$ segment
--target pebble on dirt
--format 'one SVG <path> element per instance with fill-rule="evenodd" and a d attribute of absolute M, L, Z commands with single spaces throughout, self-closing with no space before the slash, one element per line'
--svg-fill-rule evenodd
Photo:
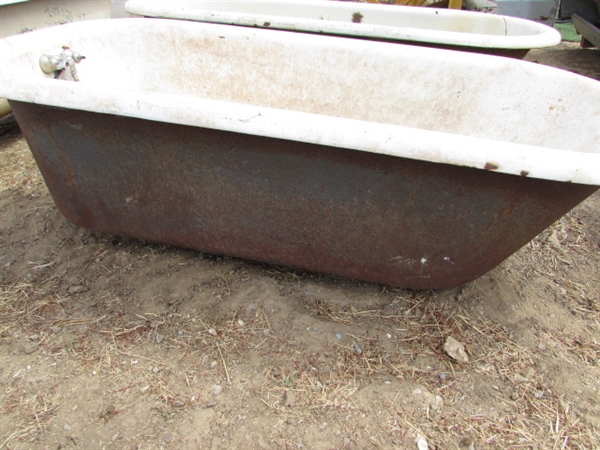
<path fill-rule="evenodd" d="M 72 294 L 76 294 L 80 293 L 85 292 L 89 289 L 85 286 L 81 285 L 74 285 L 76 286 L 71 286 L 68 290 L 69 293 Z"/>
<path fill-rule="evenodd" d="M 445 352 L 452 358 L 457 361 L 461 363 L 468 363 L 469 359 L 464 347 L 464 345 L 452 337 L 450 335 L 446 340 L 443 347 Z"/>
<path fill-rule="evenodd" d="M 38 348 L 38 343 L 36 342 L 28 342 L 30 343 L 26 343 L 22 348 L 22 352 L 25 354 L 30 354 L 35 352 Z"/>
<path fill-rule="evenodd" d="M 425 437 L 420 434 L 419 434 L 416 439 L 415 442 L 416 445 L 418 450 L 429 450 L 429 446 L 427 441 Z"/>
<path fill-rule="evenodd" d="M 295 393 L 289 390 L 284 392 L 283 403 L 285 407 L 292 407 L 295 405 L 296 401 Z"/>

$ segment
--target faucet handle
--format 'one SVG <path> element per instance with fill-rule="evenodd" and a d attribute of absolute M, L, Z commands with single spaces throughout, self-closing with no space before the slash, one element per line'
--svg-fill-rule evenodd
<path fill-rule="evenodd" d="M 75 65 L 84 59 L 86 57 L 64 45 L 62 52 L 58 55 L 53 55 L 43 54 L 39 60 L 39 65 L 42 71 L 47 74 L 54 74 L 55 80 L 60 78 L 75 81 L 79 81 Z"/>
<path fill-rule="evenodd" d="M 45 54 L 40 57 L 39 62 L 40 67 L 43 72 L 47 74 L 51 74 L 54 72 L 62 70 L 66 68 L 68 63 L 57 55 L 49 55 Z"/>

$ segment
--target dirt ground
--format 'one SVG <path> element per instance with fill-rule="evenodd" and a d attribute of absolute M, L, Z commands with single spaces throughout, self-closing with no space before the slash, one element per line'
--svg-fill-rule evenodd
<path fill-rule="evenodd" d="M 595 194 L 490 273 L 461 288 L 438 291 L 409 291 L 308 273 L 90 232 L 72 225 L 57 212 L 20 133 L 14 130 L 0 139 L 0 449 L 365 449 L 600 449 L 600 192 Z M 600 80 L 600 50 L 581 50 L 576 44 L 564 43 L 553 49 L 530 52 L 529 60 L 565 68 Z M 464 344 L 469 361 L 461 364 L 447 355 L 442 346 L 449 336 Z M 597 122 L 582 116 L 582 126 L 597 126 Z"/>

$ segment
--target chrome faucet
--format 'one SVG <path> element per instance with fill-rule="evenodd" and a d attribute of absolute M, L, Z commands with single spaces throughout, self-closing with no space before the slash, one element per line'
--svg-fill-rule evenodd
<path fill-rule="evenodd" d="M 66 46 L 62 46 L 63 51 L 58 55 L 51 55 L 45 54 L 40 57 L 39 64 L 42 71 L 47 74 L 54 74 L 54 78 L 59 79 L 75 81 L 80 81 L 77 74 L 76 65 L 78 63 L 85 58 L 85 57 Z"/>

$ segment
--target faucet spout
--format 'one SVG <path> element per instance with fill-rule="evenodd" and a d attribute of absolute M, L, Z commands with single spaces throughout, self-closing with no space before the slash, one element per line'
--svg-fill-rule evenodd
<path fill-rule="evenodd" d="M 75 81 L 80 81 L 77 74 L 76 65 L 86 57 L 64 45 L 62 52 L 58 55 L 43 54 L 39 60 L 39 64 L 42 71 L 47 74 L 54 74 L 54 78 Z"/>

